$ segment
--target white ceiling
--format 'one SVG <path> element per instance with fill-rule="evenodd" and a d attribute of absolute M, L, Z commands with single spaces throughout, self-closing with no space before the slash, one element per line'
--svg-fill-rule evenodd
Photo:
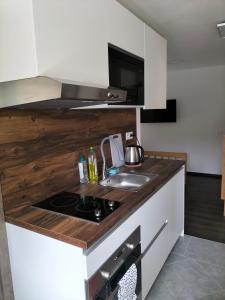
<path fill-rule="evenodd" d="M 225 0 L 117 0 L 119 2 L 160 33 L 168 40 L 168 61 L 171 66 L 207 66 L 212 65 L 225 64 L 225 39 L 220 38 L 216 26 L 217 23 L 225 21 Z"/>

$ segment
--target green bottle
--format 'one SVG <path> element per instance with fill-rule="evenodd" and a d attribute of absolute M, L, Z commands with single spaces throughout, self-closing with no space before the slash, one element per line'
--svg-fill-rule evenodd
<path fill-rule="evenodd" d="M 98 178 L 97 163 L 96 154 L 93 147 L 91 145 L 88 150 L 88 162 L 89 178 L 89 182 L 93 184 L 99 183 L 98 182 Z"/>

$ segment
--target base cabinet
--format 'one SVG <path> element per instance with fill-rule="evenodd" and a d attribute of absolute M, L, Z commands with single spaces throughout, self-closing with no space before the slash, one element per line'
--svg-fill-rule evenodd
<path fill-rule="evenodd" d="M 146 253 L 142 260 L 142 299 L 144 300 L 148 293 L 156 278 L 158 274 L 165 262 L 169 253 L 168 245 L 169 239 L 169 232 L 168 223 L 167 225 L 150 248 Z"/>
<path fill-rule="evenodd" d="M 184 168 L 183 168 L 176 174 L 141 206 L 114 230 L 100 243 L 95 247 L 86 251 L 80 248 L 29 230 L 7 223 L 7 232 L 15 300 L 47 300 L 51 299 L 58 300 L 87 300 L 85 286 L 85 281 L 91 278 L 136 228 L 140 226 L 141 231 L 142 271 L 142 299 L 144 300 L 179 236 L 183 233 L 184 208 Z"/>
<path fill-rule="evenodd" d="M 151 233 L 151 229 L 149 229 L 155 225 L 155 221 L 151 226 L 153 219 L 149 217 L 149 224 L 148 228 L 149 234 L 146 233 L 146 239 L 148 236 L 148 244 L 146 247 L 146 242 L 142 240 L 142 246 L 145 245 L 143 250 L 149 248 L 144 255 L 142 261 L 142 298 L 145 299 L 154 282 L 179 236 L 183 234 L 184 224 L 184 167 L 176 175 L 151 198 L 150 197 L 149 202 L 156 200 L 156 208 L 159 208 L 154 210 L 155 215 L 154 218 L 159 218 L 161 223 L 158 223 L 158 228 L 156 233 L 155 231 L 155 236 L 149 242 L 149 237 Z M 145 228 L 142 230 L 146 230 L 146 226 Z"/>
<path fill-rule="evenodd" d="M 183 234 L 184 226 L 184 203 L 185 202 L 180 199 L 184 199 L 184 191 L 185 181 L 184 183 L 185 178 L 184 176 L 180 176 L 179 173 L 171 179 L 171 186 L 176 186 L 176 189 L 172 188 L 170 192 L 169 207 L 169 214 L 170 216 L 168 225 L 169 229 L 169 247 L 172 248 L 177 240 L 177 237 L 182 234 Z"/>

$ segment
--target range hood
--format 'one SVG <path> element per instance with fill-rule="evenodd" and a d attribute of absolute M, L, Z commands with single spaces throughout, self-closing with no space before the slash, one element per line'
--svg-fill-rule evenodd
<path fill-rule="evenodd" d="M 43 76 L 36 77 L 0 83 L 0 108 L 11 107 L 25 109 L 41 109 L 64 108 L 70 109 L 71 108 L 76 108 L 100 104 L 113 103 L 121 103 L 126 101 L 127 91 L 109 88 L 108 89 L 84 86 L 68 83 Z"/>

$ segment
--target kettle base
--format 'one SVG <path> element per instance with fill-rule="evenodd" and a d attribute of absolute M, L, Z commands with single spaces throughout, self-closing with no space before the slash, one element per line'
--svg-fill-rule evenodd
<path fill-rule="evenodd" d="M 141 163 L 137 163 L 139 164 L 126 164 L 123 166 L 132 168 L 139 167 L 143 164 Z"/>

